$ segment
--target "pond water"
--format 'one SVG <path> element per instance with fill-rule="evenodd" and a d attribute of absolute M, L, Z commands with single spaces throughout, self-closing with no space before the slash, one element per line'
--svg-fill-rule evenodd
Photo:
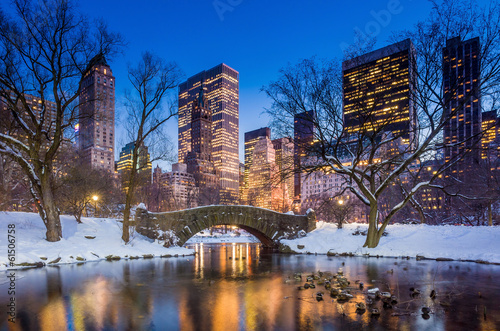
<path fill-rule="evenodd" d="M 143 260 L 87 263 L 16 271 L 16 308 L 17 318 L 15 327 L 6 321 L 5 312 L 0 322 L 0 330 L 234 330 L 500 330 L 500 266 L 458 262 L 419 261 L 388 258 L 332 257 L 321 255 L 282 255 L 263 250 L 258 244 L 194 244 L 197 256 Z M 332 297 L 321 281 L 338 273 L 340 268 L 350 283 L 346 289 L 354 297 L 344 302 Z M 356 302 L 367 303 L 367 290 L 374 287 L 390 292 L 398 301 L 389 308 L 378 298 L 361 314 L 356 311 Z M 0 283 L 0 305 L 5 308 L 9 299 L 7 292 L 8 284 L 4 275 Z M 317 288 L 300 290 L 309 274 L 319 275 L 318 271 L 323 272 L 320 280 L 313 280 Z M 430 307 L 430 314 L 422 315 L 421 307 Z M 379 308 L 380 316 L 372 316 L 371 308 Z M 317 301 L 317 292 L 324 292 L 323 300 Z M 429 296 L 433 289 L 438 293 L 434 300 Z M 419 295 L 412 295 L 410 288 L 421 291 Z M 360 289 L 359 282 L 364 283 L 364 289 Z M 332 280 L 332 284 L 335 288 L 338 281 Z"/>

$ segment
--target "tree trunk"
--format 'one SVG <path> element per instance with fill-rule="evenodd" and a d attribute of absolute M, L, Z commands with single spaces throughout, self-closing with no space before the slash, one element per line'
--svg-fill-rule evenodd
<path fill-rule="evenodd" d="M 367 237 L 363 247 L 373 248 L 377 247 L 380 239 L 381 234 L 377 231 L 378 221 L 378 215 L 379 215 L 378 211 L 377 204 L 372 202 L 370 206 L 368 229 Z"/>
<path fill-rule="evenodd" d="M 42 207 L 43 215 L 41 212 L 40 215 L 44 221 L 47 229 L 46 234 L 46 240 L 50 242 L 55 242 L 59 241 L 62 237 L 62 229 L 58 210 L 55 204 L 53 196 L 53 192 L 50 184 L 50 180 L 47 176 L 43 176 L 41 180 L 42 203 Z"/>
<path fill-rule="evenodd" d="M 122 238 L 125 243 L 128 243 L 130 238 L 129 234 L 130 220 L 130 212 L 132 205 L 135 187 L 135 168 L 137 161 L 134 159 L 132 168 L 130 172 L 129 182 L 128 189 L 126 193 L 126 199 L 124 212 Z"/>
<path fill-rule="evenodd" d="M 419 215 L 421 224 L 425 224 L 426 223 L 425 220 L 425 215 L 422 209 L 421 208 L 417 208 Z"/>
<path fill-rule="evenodd" d="M 130 209 L 130 203 L 127 198 L 124 211 L 123 223 L 122 240 L 126 243 L 130 242 L 129 241 L 129 227 Z"/>
<path fill-rule="evenodd" d="M 82 223 L 81 218 L 83 213 L 83 209 L 79 209 L 75 214 L 76 215 L 74 215 L 77 222 L 77 223 L 81 224 Z"/>
<path fill-rule="evenodd" d="M 493 225 L 492 218 L 492 206 L 491 202 L 489 203 L 488 204 L 488 225 L 491 226 Z"/>

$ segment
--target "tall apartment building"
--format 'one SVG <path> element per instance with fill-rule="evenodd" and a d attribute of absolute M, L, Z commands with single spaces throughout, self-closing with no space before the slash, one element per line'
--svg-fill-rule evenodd
<path fill-rule="evenodd" d="M 215 168 L 219 174 L 220 202 L 224 204 L 238 204 L 239 186 L 239 115 L 239 73 L 225 64 L 220 64 L 208 70 L 199 73 L 189 78 L 179 86 L 179 105 L 178 157 L 179 163 L 185 163 L 188 154 L 192 149 L 193 102 L 199 97 L 200 87 L 204 87 L 208 107 L 212 113 L 212 155 Z"/>
<path fill-rule="evenodd" d="M 114 172 L 115 107 L 115 79 L 112 72 L 103 55 L 99 54 L 91 60 L 82 80 L 82 89 L 79 96 L 79 131 L 77 137 L 80 154 L 85 164 L 97 169 L 104 169 L 110 172 Z"/>
<path fill-rule="evenodd" d="M 242 185 L 241 203 L 270 209 L 282 212 L 286 212 L 291 210 L 291 206 L 294 196 L 293 188 L 294 184 L 293 143 L 290 138 L 283 138 L 271 140 L 271 132 L 270 128 L 265 127 L 245 133 L 245 158 L 244 171 Z"/>
<path fill-rule="evenodd" d="M 415 79 L 414 63 L 415 63 L 414 48 L 410 38 L 343 62 L 342 65 L 343 85 L 344 129 L 350 140 L 356 140 L 363 136 L 367 136 L 390 132 L 396 137 L 404 138 L 404 143 L 416 146 L 418 137 L 414 134 L 417 121 L 417 116 L 412 95 Z"/>
<path fill-rule="evenodd" d="M 300 200 L 301 192 L 301 165 L 302 159 L 306 156 L 307 152 L 314 141 L 314 124 L 316 120 L 316 115 L 314 111 L 305 111 L 307 112 L 300 113 L 294 116 L 294 168 L 295 172 L 294 179 L 294 195 L 296 200 Z"/>
<path fill-rule="evenodd" d="M 466 152 L 465 158 L 450 170 L 452 174 L 460 174 L 468 167 L 479 162 L 480 152 L 476 145 L 479 142 L 482 122 L 480 86 L 480 68 L 479 61 L 480 43 L 478 38 L 461 41 L 460 36 L 448 40 L 446 46 L 443 50 L 443 71 L 444 99 L 448 101 L 443 110 L 444 116 L 452 116 L 444 128 L 443 141 L 445 145 L 444 155 L 446 160 L 452 160 Z"/>
<path fill-rule="evenodd" d="M 0 190 L 3 194 L 0 203 L 0 208 L 8 210 L 37 212 L 35 204 L 29 201 L 33 198 L 29 192 L 29 185 L 25 176 L 19 165 L 11 160 L 8 156 L 0 154 Z M 24 101 L 30 109 L 43 130 L 46 130 L 50 137 L 54 132 L 54 122 L 56 115 L 56 105 L 53 101 L 44 100 L 36 96 L 24 94 Z M 16 98 L 12 93 L 8 100 L 5 98 L 0 98 L 0 133 L 13 137 L 23 142 L 27 142 L 28 137 L 25 132 L 17 123 L 13 116 L 12 107 L 16 107 L 8 102 L 15 102 Z M 55 161 L 67 161 L 68 155 L 68 151 L 73 149 L 69 142 L 63 141 Z M 33 120 L 28 112 L 16 110 L 16 114 L 31 128 L 33 128 Z M 58 156 L 63 156 L 63 160 L 58 160 Z M 25 109 L 23 105 L 18 109 Z M 47 138 L 46 142 L 50 142 Z"/>
<path fill-rule="evenodd" d="M 275 210 L 279 210 L 283 204 L 283 194 L 279 180 L 278 168 L 276 164 L 276 156 L 272 141 L 267 136 L 261 136 L 255 144 L 252 153 L 252 164 L 249 168 L 248 175 L 248 186 L 246 196 L 246 203 L 253 206 Z"/>
<path fill-rule="evenodd" d="M 192 105 L 191 136 L 191 149 L 187 154 L 185 161 L 187 165 L 187 172 L 193 174 L 196 184 L 200 192 L 198 205 L 208 205 L 220 202 L 212 195 L 219 190 L 219 177 L 214 165 L 212 153 L 212 113 L 209 107 L 204 91 L 204 88 L 202 84 L 197 99 L 193 101 Z"/>
<path fill-rule="evenodd" d="M 281 211 L 286 212 L 291 210 L 291 204 L 295 198 L 294 185 L 294 145 L 292 139 L 288 137 L 271 140 L 275 151 L 275 160 L 280 180 L 279 186 L 280 185 L 283 195 L 283 203 Z"/>
<path fill-rule="evenodd" d="M 241 203 L 243 204 L 247 203 L 248 199 L 249 179 L 249 171 L 252 166 L 253 162 L 253 158 L 255 146 L 258 141 L 262 139 L 271 139 L 271 132 L 270 128 L 265 127 L 259 129 L 247 132 L 244 134 L 244 138 L 245 150 L 244 148 L 245 155 L 245 159 L 244 168 L 245 166 L 243 182 L 242 195 L 240 198 Z"/>
<path fill-rule="evenodd" d="M 27 94 L 24 94 L 24 100 L 35 116 L 37 121 L 44 121 L 41 123 L 43 130 L 54 130 L 54 122 L 56 115 L 56 103 L 48 100 L 43 100 L 39 97 Z M 13 117 L 12 110 L 13 105 L 8 102 L 5 98 L 0 98 L 0 132 L 17 138 L 23 140 L 23 132 L 16 123 Z M 24 122 L 29 124 L 32 120 L 30 116 L 26 111 L 20 112 L 16 111 Z M 16 98 L 13 94 L 10 97 L 11 102 L 15 102 Z M 20 106 L 20 110 L 24 108 L 24 106 Z M 20 99 L 19 104 L 22 102 Z M 50 132 L 53 134 L 54 131 Z"/>

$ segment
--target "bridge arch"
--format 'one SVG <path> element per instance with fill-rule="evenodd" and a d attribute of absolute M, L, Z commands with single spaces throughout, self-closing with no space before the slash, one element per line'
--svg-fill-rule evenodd
<path fill-rule="evenodd" d="M 197 233 L 207 228 L 218 225 L 235 225 L 247 231 L 255 236 L 267 247 L 273 247 L 277 245 L 280 239 L 287 239 L 296 238 L 301 230 L 309 232 L 316 228 L 316 217 L 314 211 L 310 210 L 307 215 L 293 215 L 280 213 L 266 209 L 249 206 L 231 206 L 219 205 L 217 206 L 208 206 L 172 212 L 157 213 L 149 212 L 143 209 L 137 209 L 135 218 L 136 224 L 136 231 L 152 239 L 164 240 L 166 247 L 184 245 L 186 241 Z"/>

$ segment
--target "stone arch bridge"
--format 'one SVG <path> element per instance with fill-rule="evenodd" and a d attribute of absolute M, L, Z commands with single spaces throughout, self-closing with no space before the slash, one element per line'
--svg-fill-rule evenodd
<path fill-rule="evenodd" d="M 267 247 L 277 247 L 280 239 L 291 239 L 296 238 L 316 228 L 316 214 L 310 209 L 306 215 L 293 215 L 280 213 L 265 209 L 248 206 L 232 206 L 218 205 L 216 206 L 208 206 L 172 212 L 154 213 L 138 208 L 135 215 L 136 231 L 152 239 L 164 240 L 166 247 L 184 245 L 186 241 L 198 232 L 216 225 L 235 225 L 247 231 L 255 236 Z"/>

